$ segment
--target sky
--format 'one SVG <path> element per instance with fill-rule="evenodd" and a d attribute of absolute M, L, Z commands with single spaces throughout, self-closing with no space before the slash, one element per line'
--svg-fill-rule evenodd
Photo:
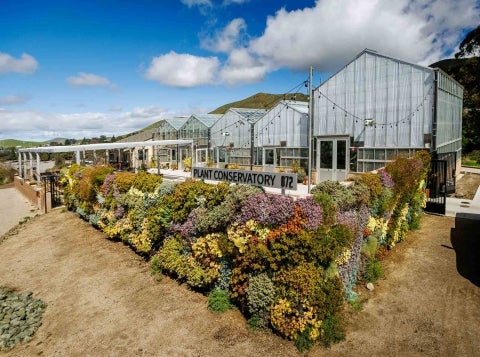
<path fill-rule="evenodd" d="M 316 87 L 352 60 L 366 47 L 385 55 L 426 66 L 439 60 L 453 57 L 466 33 L 480 24 L 480 0 L 168 0 L 0 0 L 0 139 L 44 141 L 59 137 L 77 139 L 126 134 L 143 128 L 161 119 L 207 113 L 224 104 L 243 99 L 259 92 L 279 94 L 297 91 L 307 93 L 304 83 L 309 77 L 310 65 L 314 70 L 312 85 Z"/>

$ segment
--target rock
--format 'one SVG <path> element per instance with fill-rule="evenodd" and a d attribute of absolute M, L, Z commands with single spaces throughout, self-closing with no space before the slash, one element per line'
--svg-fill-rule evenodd
<path fill-rule="evenodd" d="M 370 282 L 366 284 L 366 288 L 370 291 L 373 291 L 374 290 L 374 286 L 373 283 Z"/>

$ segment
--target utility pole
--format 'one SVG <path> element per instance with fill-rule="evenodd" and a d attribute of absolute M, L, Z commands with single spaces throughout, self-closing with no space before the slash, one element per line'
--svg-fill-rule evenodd
<path fill-rule="evenodd" d="M 250 171 L 254 170 L 253 169 L 254 155 L 254 123 L 250 123 Z"/>
<path fill-rule="evenodd" d="M 309 99 L 308 122 L 308 177 L 308 186 L 307 191 L 309 194 L 311 189 L 312 169 L 312 153 L 313 119 L 313 88 L 312 84 L 313 80 L 313 68 L 314 67 L 310 66 L 309 77 Z"/>

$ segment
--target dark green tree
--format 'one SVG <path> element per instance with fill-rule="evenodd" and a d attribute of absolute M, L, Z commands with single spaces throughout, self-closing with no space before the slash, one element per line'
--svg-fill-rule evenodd
<path fill-rule="evenodd" d="M 474 150 L 480 150 L 480 56 L 480 25 L 465 36 L 459 47 L 459 51 L 455 54 L 455 58 L 464 60 L 459 68 L 458 72 L 453 74 L 454 78 L 464 86 L 463 125 L 463 149 L 464 153 L 468 153 Z"/>

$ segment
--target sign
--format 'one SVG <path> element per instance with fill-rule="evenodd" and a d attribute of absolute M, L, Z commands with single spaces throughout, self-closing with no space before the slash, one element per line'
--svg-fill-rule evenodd
<path fill-rule="evenodd" d="M 266 172 L 239 170 L 222 169 L 199 167 L 193 167 L 193 178 L 205 180 L 224 181 L 235 183 L 282 189 L 297 190 L 297 174 L 287 173 Z"/>

